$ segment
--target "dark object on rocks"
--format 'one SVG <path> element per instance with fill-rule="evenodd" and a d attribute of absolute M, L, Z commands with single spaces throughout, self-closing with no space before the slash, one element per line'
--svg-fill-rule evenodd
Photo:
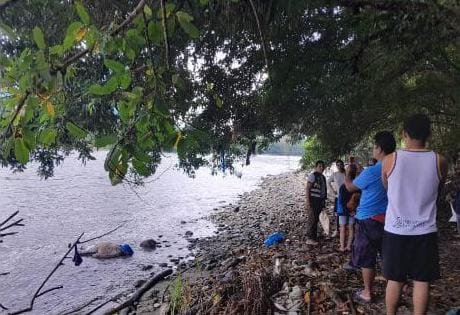
<path fill-rule="evenodd" d="M 139 280 L 134 283 L 134 287 L 137 288 L 141 287 L 141 286 L 147 281 L 142 279 L 140 280 Z"/>
<path fill-rule="evenodd" d="M 186 231 L 185 233 L 185 237 L 186 236 L 190 237 L 193 236 L 193 232 L 190 231 Z"/>
<path fill-rule="evenodd" d="M 187 222 L 183 220 L 179 223 L 184 224 L 188 223 Z"/>
<path fill-rule="evenodd" d="M 240 208 L 240 206 L 236 206 L 238 207 L 235 207 L 233 211 L 236 213 L 239 212 Z"/>
<path fill-rule="evenodd" d="M 159 266 L 162 267 L 166 267 L 169 265 L 166 263 L 160 263 Z"/>
<path fill-rule="evenodd" d="M 157 245 L 157 242 L 155 240 L 151 239 L 146 239 L 140 243 L 140 247 L 146 250 L 152 250 L 156 249 Z"/>

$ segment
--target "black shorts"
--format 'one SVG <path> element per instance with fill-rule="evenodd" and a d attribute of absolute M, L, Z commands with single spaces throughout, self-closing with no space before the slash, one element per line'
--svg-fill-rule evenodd
<path fill-rule="evenodd" d="M 404 282 L 409 279 L 424 282 L 430 282 L 440 278 L 439 258 L 436 232 L 422 235 L 398 235 L 385 231 L 384 235 L 382 251 L 383 257 L 383 274 L 389 280 Z"/>
<path fill-rule="evenodd" d="M 377 255 L 381 250 L 384 226 L 383 223 L 370 219 L 363 220 L 357 220 L 355 236 L 352 249 L 352 261 L 353 265 L 358 267 L 374 269 L 376 264 Z"/>

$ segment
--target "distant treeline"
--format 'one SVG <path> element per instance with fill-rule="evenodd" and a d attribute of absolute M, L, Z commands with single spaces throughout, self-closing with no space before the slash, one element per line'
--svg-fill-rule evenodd
<path fill-rule="evenodd" d="M 267 149 L 260 153 L 264 154 L 283 155 L 289 155 L 302 156 L 304 153 L 303 141 L 300 141 L 294 144 L 289 143 L 283 140 L 280 140 L 282 141 L 270 145 Z"/>

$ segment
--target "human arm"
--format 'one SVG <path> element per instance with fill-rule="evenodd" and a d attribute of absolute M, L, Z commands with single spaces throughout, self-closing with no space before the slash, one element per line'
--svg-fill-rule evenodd
<path fill-rule="evenodd" d="M 335 182 L 334 175 L 334 173 L 328 178 L 327 183 L 327 184 L 330 190 L 336 195 L 338 193 L 334 188 L 332 184 L 332 182 Z"/>
<path fill-rule="evenodd" d="M 344 184 L 346 189 L 351 193 L 360 190 L 360 188 L 353 183 L 353 181 L 350 176 L 350 167 L 349 167 L 347 168 L 346 169 L 346 174 L 344 180 Z"/>
<path fill-rule="evenodd" d="M 396 159 L 396 152 L 394 152 L 384 157 L 382 164 L 382 182 L 386 190 L 388 187 L 388 178 L 390 175 L 394 167 Z"/>
<path fill-rule="evenodd" d="M 440 181 L 439 189 L 441 190 L 444 185 L 447 178 L 448 170 L 448 165 L 447 161 L 444 156 L 440 155 L 442 154 L 437 154 L 437 166 L 438 174 Z"/>
<path fill-rule="evenodd" d="M 310 191 L 313 185 L 315 179 L 313 174 L 309 174 L 307 178 L 306 189 L 306 193 L 305 198 L 306 196 L 305 203 L 305 207 L 307 210 L 310 209 L 311 205 L 310 204 Z"/>

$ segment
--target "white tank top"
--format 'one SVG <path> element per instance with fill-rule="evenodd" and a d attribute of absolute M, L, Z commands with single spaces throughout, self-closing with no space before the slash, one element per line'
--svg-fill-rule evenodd
<path fill-rule="evenodd" d="M 388 178 L 388 203 L 385 220 L 385 230 L 391 233 L 402 235 L 421 235 L 437 231 L 436 222 L 436 214 L 437 210 L 436 203 L 440 181 L 437 166 L 437 156 L 435 152 L 431 151 L 414 151 L 398 150 L 396 153 L 396 158 L 394 167 Z"/>

